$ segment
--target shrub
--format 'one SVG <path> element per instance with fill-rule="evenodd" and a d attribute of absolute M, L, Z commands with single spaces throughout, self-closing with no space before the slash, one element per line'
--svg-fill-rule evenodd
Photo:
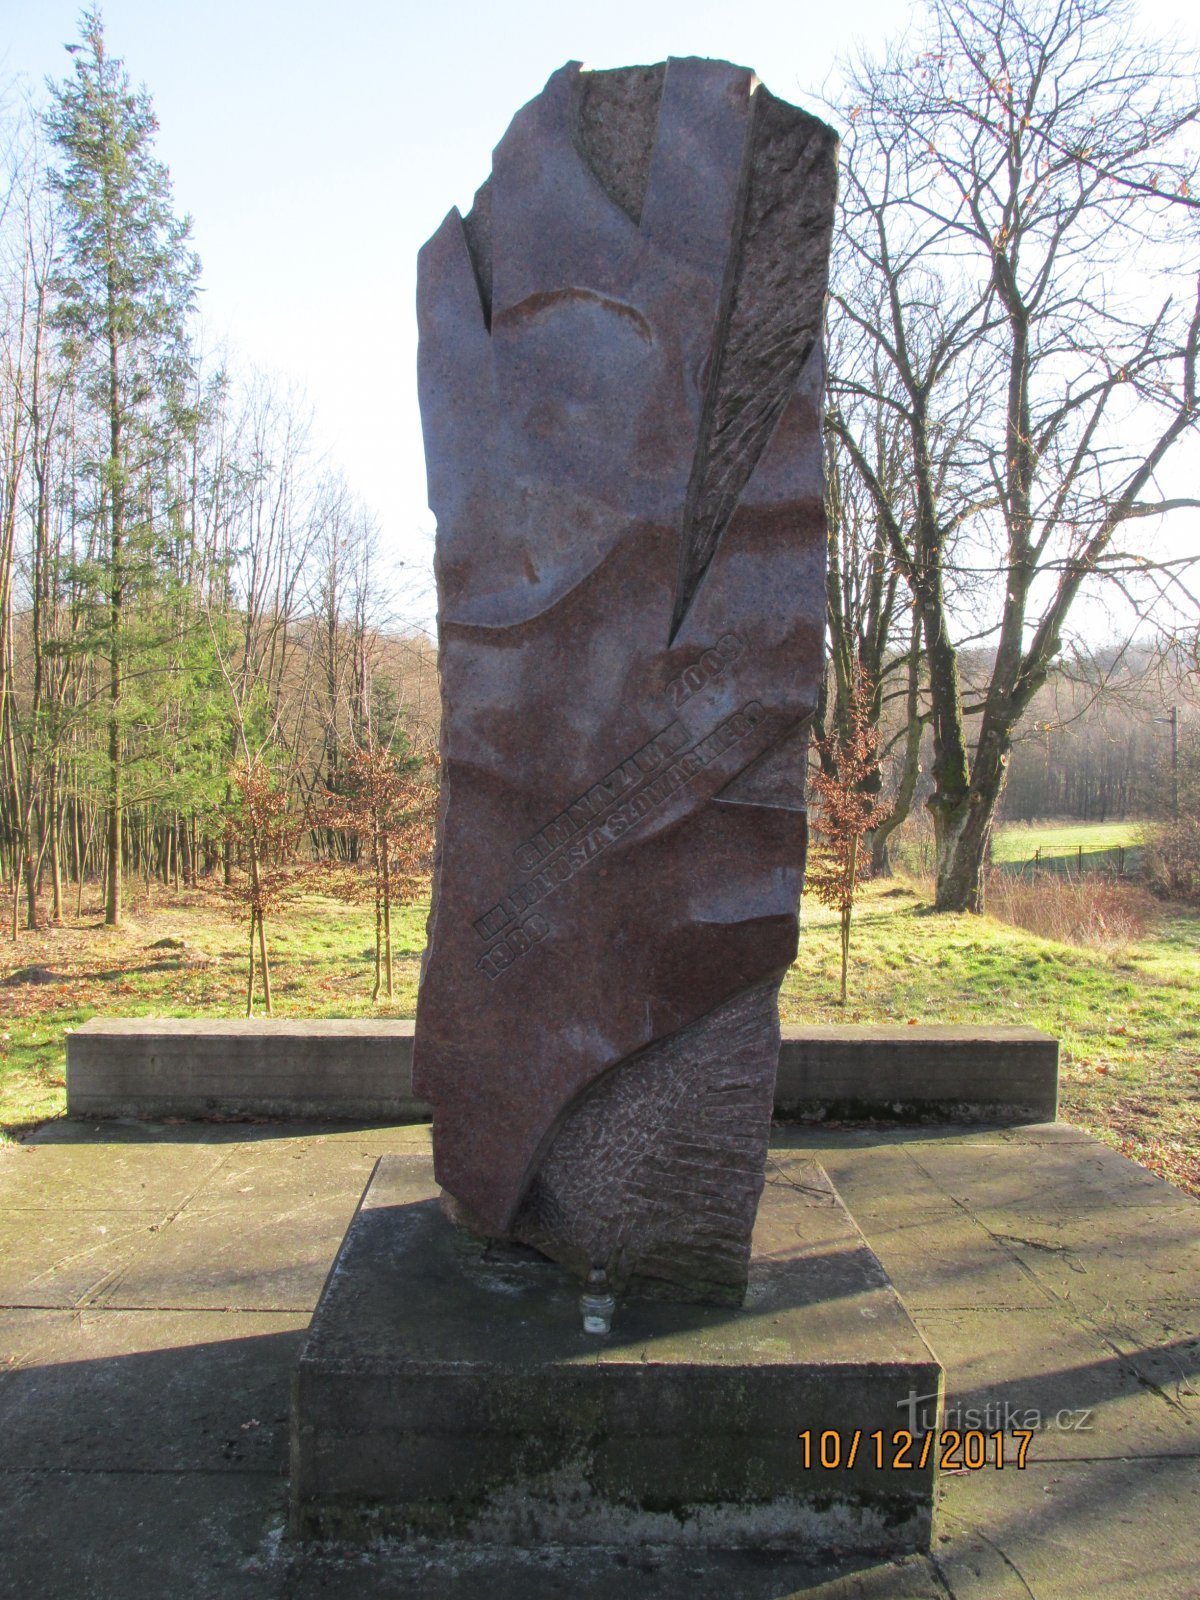
<path fill-rule="evenodd" d="M 1150 888 L 1162 898 L 1200 905 L 1200 817 L 1192 815 L 1148 827 L 1143 871 Z"/>
<path fill-rule="evenodd" d="M 1044 872 L 1029 878 L 994 870 L 988 876 L 985 905 L 993 917 L 1043 937 L 1087 947 L 1112 947 L 1133 943 L 1145 935 L 1161 915 L 1161 908 L 1144 887 L 1093 873 L 1077 877 Z"/>

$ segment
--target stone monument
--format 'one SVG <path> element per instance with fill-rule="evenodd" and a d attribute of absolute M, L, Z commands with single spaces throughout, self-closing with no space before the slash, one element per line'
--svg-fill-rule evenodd
<path fill-rule="evenodd" d="M 466 217 L 453 210 L 420 255 L 420 388 L 431 505 L 437 516 L 443 788 L 433 902 L 414 1044 L 414 1090 L 434 1104 L 435 1171 L 459 1218 L 484 1233 L 524 1241 L 583 1275 L 597 1268 L 620 1290 L 739 1304 L 763 1177 L 779 1043 L 777 990 L 794 955 L 805 843 L 804 772 L 807 733 L 822 668 L 825 549 L 821 425 L 823 312 L 836 185 L 836 135 L 823 123 L 770 94 L 749 71 L 717 60 L 674 59 L 663 65 L 591 73 L 568 64 L 514 120 Z"/>
<path fill-rule="evenodd" d="M 821 442 L 822 320 L 835 188 L 835 135 L 729 63 L 685 59 L 606 73 L 566 66 L 512 122 L 467 217 L 452 210 L 419 261 L 420 394 L 437 537 L 443 754 L 438 859 L 414 1039 L 414 1089 L 434 1106 L 433 1171 L 426 1154 L 381 1157 L 333 1265 L 296 1366 L 292 1403 L 291 1527 L 296 1534 L 515 1542 L 716 1544 L 897 1551 L 929 1544 L 935 1458 L 883 1455 L 901 1416 L 936 1417 L 942 1373 L 818 1163 L 781 1148 L 764 1176 L 779 1043 L 777 988 L 794 955 L 805 843 L 804 748 L 822 666 L 825 551 Z M 853 1442 L 836 1473 L 800 1439 Z"/>

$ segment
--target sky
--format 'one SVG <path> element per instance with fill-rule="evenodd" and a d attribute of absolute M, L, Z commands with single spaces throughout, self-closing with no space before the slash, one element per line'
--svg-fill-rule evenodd
<path fill-rule="evenodd" d="M 466 210 L 510 118 L 565 60 L 602 68 L 692 54 L 725 58 L 754 68 L 772 92 L 807 105 L 834 81 L 837 58 L 902 29 L 910 7 L 879 0 L 830 7 L 787 0 L 507 0 L 340 0 L 109 0 L 101 6 L 109 49 L 150 92 L 160 125 L 156 151 L 172 173 L 177 210 L 192 215 L 194 243 L 203 264 L 203 314 L 209 340 L 228 345 L 238 365 L 259 368 L 308 394 L 319 448 L 378 517 L 384 552 L 409 573 L 408 620 L 427 625 L 432 617 L 432 516 L 427 507 L 416 385 L 415 264 L 417 251 L 453 204 Z M 0 87 L 22 80 L 34 88 L 71 70 L 64 46 L 78 37 L 76 0 L 0 0 Z M 1143 0 L 1135 6 L 1150 32 L 1196 40 L 1188 9 L 1169 0 Z"/>

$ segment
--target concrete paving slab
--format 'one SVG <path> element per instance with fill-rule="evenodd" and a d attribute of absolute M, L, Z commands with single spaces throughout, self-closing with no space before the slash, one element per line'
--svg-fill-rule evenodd
<path fill-rule="evenodd" d="M 910 1220 L 924 1220 L 937 1214 L 949 1221 L 964 1217 L 964 1211 L 944 1191 L 915 1164 L 905 1150 L 890 1148 L 871 1152 L 835 1150 L 820 1153 L 819 1159 L 845 1202 L 860 1221 L 899 1226 Z"/>
<path fill-rule="evenodd" d="M 333 1125 L 320 1133 L 320 1142 L 324 1148 L 334 1149 L 349 1146 L 371 1150 L 377 1155 L 428 1150 L 432 1149 L 432 1123 L 425 1122 L 384 1126 L 363 1125 L 359 1126 Z"/>
<path fill-rule="evenodd" d="M 1096 1316 L 1115 1306 L 1144 1306 L 1160 1298 L 1171 1302 L 1188 1296 L 1200 1282 L 1200 1233 L 1196 1226 L 1197 1202 L 1172 1189 L 1157 1205 L 1132 1205 L 1092 1211 L 1046 1212 L 978 1211 L 977 1222 L 1051 1294 L 1083 1315 Z"/>
<path fill-rule="evenodd" d="M 1012 1587 L 998 1591 L 991 1582 L 998 1571 L 1026 1586 L 1011 1592 L 1041 1600 L 1196 1600 L 1198 1581 L 1197 1529 L 1200 1525 L 1200 1471 L 1193 1457 L 1145 1460 L 1114 1459 L 1088 1462 L 1034 1464 L 1022 1472 L 974 1473 L 942 1480 L 939 1521 L 948 1543 L 938 1545 L 937 1561 L 955 1600 L 994 1600 Z M 996 1559 L 977 1576 L 962 1546 L 965 1539 L 976 1552 L 983 1540 Z"/>
<path fill-rule="evenodd" d="M 158 1236 L 153 1248 L 134 1255 L 104 1288 L 103 1300 L 115 1308 L 312 1311 L 357 1202 L 358 1194 L 341 1188 L 330 1194 L 273 1194 L 255 1201 L 252 1194 L 231 1196 L 226 1203 L 189 1209 Z"/>
<path fill-rule="evenodd" d="M 1174 1204 L 1180 1192 L 1155 1175 L 1095 1141 L 1086 1146 L 1070 1141 L 1057 1145 L 1041 1145 L 1030 1149 L 1025 1159 L 1013 1160 L 1014 1144 L 965 1146 L 931 1142 L 905 1147 L 913 1165 L 955 1201 L 975 1211 L 1007 1210 L 1026 1215 L 1103 1211 L 1148 1205 Z"/>
<path fill-rule="evenodd" d="M 896 1141 L 908 1145 L 997 1145 L 1082 1144 L 1092 1148 L 1099 1143 L 1087 1130 L 1063 1121 L 1033 1122 L 1009 1126 L 989 1125 L 974 1127 L 951 1124 L 941 1125 L 920 1122 L 900 1125 L 885 1132 L 894 1133 Z"/>
<path fill-rule="evenodd" d="M 224 1161 L 193 1194 L 188 1205 L 188 1215 L 230 1207 L 244 1207 L 246 1195 L 255 1195 L 269 1206 L 285 1195 L 292 1199 L 305 1196 L 348 1197 L 354 1202 L 361 1196 L 379 1156 L 373 1151 L 349 1145 L 327 1148 L 318 1141 L 281 1143 L 277 1145 L 252 1144 L 240 1145 L 228 1151 Z"/>
<path fill-rule="evenodd" d="M 1098 1141 L 1087 1131 L 1065 1122 L 967 1125 L 929 1121 L 896 1123 L 875 1121 L 845 1122 L 820 1119 L 807 1122 L 776 1122 L 772 1128 L 772 1146 L 828 1150 L 852 1148 L 879 1149 L 927 1144 L 942 1145 L 1083 1144 L 1091 1147 Z"/>
<path fill-rule="evenodd" d="M 1099 1457 L 1037 1457 L 1058 1440 L 1039 1434 L 1026 1471 L 988 1469 L 943 1480 L 942 1517 L 931 1558 L 894 1565 L 843 1561 L 818 1569 L 787 1555 L 611 1550 L 519 1552 L 387 1549 L 297 1551 L 282 1535 L 286 1483 L 278 1474 L 278 1423 L 262 1415 L 290 1378 L 290 1349 L 340 1240 L 348 1171 L 384 1152 L 428 1150 L 428 1126 L 82 1123 L 56 1121 L 0 1157 L 19 1184 L 0 1203 L 0 1409 L 8 1405 L 20 1447 L 69 1465 L 17 1471 L 0 1451 L 0 1596 L 125 1598 L 131 1595 L 306 1600 L 363 1594 L 465 1600 L 607 1599 L 632 1593 L 650 1600 L 784 1600 L 1015 1600 L 1197 1598 L 1200 1461 L 1178 1450 L 1195 1435 L 1200 1334 L 1200 1205 L 1066 1125 L 1012 1128 L 794 1126 L 777 1132 L 776 1152 L 835 1152 L 843 1196 L 858 1188 L 857 1224 L 884 1259 L 906 1266 L 935 1303 L 909 1302 L 936 1352 L 946 1358 L 951 1394 L 1037 1392 L 1071 1407 L 1093 1404 L 1104 1426 Z M 114 1179 L 165 1197 L 195 1179 L 196 1152 L 208 1174 L 169 1224 L 168 1213 L 109 1205 L 102 1161 L 115 1157 Z M 1057 1190 L 1053 1165 L 1070 1147 L 1101 1164 L 1109 1202 L 1095 1211 Z M 61 1168 L 63 1189 L 41 1205 L 37 1163 L 61 1149 L 86 1151 L 98 1165 Z M 139 1472 L 97 1468 L 125 1445 L 103 1421 L 112 1410 L 143 1450 Z M 285 1315 L 274 1320 L 205 1311 L 230 1301 Z M 971 1305 L 948 1304 L 956 1249 Z M 182 1316 L 154 1288 L 191 1295 L 201 1308 Z M 148 1291 L 138 1312 L 120 1310 L 123 1285 Z M 1039 1292 L 1037 1303 L 1016 1304 L 1012 1271 Z M 242 1352 L 221 1328 L 264 1328 Z M 42 1404 L 31 1405 L 32 1368 L 41 1369 Z M 168 1375 L 174 1349 L 193 1385 Z M 978 1208 L 978 1195 L 1002 1196 L 1003 1206 Z M 880 1180 L 890 1164 L 899 1192 Z M 1144 1454 L 1166 1437 L 1165 1455 Z"/>
<path fill-rule="evenodd" d="M 100 1142 L 88 1144 L 24 1145 L 0 1148 L 0 1210 L 31 1210 L 146 1209 L 170 1211 L 180 1208 L 225 1158 L 224 1150 L 203 1144 L 184 1148 L 148 1144 L 130 1149 Z"/>
<path fill-rule="evenodd" d="M 1172 1392 L 1159 1387 L 1151 1373 L 1152 1361 L 1115 1348 L 1098 1333 L 1065 1320 L 1055 1311 L 1008 1311 L 1003 1316 L 1003 1338 L 998 1340 L 995 1312 L 916 1312 L 918 1326 L 948 1371 L 945 1427 L 991 1434 L 995 1429 L 1032 1428 L 1038 1433 L 1028 1449 L 1028 1459 L 1039 1461 L 1104 1457 L 1195 1456 L 1200 1471 L 1200 1399 L 1180 1392 L 1200 1369 L 1200 1346 L 1161 1354 L 1156 1375 L 1175 1379 Z M 1178 1358 L 1178 1370 L 1169 1367 L 1171 1354 Z"/>
<path fill-rule="evenodd" d="M 86 1210 L 78 1207 L 59 1210 L 16 1209 L 6 1212 L 0 1258 L 0 1305 L 14 1307 L 73 1307 L 98 1296 L 151 1245 L 166 1219 L 162 1210 Z"/>
<path fill-rule="evenodd" d="M 413 1142 L 429 1144 L 432 1129 L 428 1121 L 410 1124 L 364 1121 L 324 1121 L 282 1122 L 260 1117 L 237 1120 L 192 1120 L 180 1118 L 163 1121 L 128 1118 L 90 1119 L 62 1116 L 34 1129 L 16 1150 L 38 1148 L 44 1145 L 221 1145 L 291 1143 L 356 1141 L 368 1136 L 381 1152 Z"/>
<path fill-rule="evenodd" d="M 946 1589 L 925 1557 L 904 1557 L 895 1561 L 811 1563 L 790 1554 L 670 1551 L 591 1546 L 587 1551 L 547 1545 L 535 1550 L 392 1545 L 385 1553 L 317 1551 L 294 1566 L 285 1586 L 288 1600 L 407 1600 L 613 1600 L 627 1596 L 645 1600 L 783 1600 L 801 1596 L 806 1600 L 946 1600 Z"/>
<path fill-rule="evenodd" d="M 1129 1362 L 1145 1386 L 1154 1388 L 1195 1422 L 1200 1420 L 1200 1296 L 1174 1306 L 1160 1301 L 1153 1309 L 1128 1305 L 1106 1308 L 1089 1316 L 1089 1326 Z"/>
<path fill-rule="evenodd" d="M 270 1564 L 279 1536 L 285 1482 L 275 1473 L 32 1472 L 0 1470 L 0 1523 L 5 1533 L 0 1572 L 0 1600 L 194 1600 L 260 1600 L 280 1592 Z"/>
<path fill-rule="evenodd" d="M 116 1312 L 91 1310 L 80 1313 L 48 1311 L 32 1314 L 21 1368 L 0 1381 L 0 1427 L 6 1468 L 48 1471 L 286 1471 L 288 1368 L 296 1361 L 308 1314 Z"/>
<path fill-rule="evenodd" d="M 40 1345 L 44 1319 L 53 1316 L 68 1316 L 70 1312 L 41 1309 L 1 1309 L 0 1314 L 0 1388 L 7 1375 L 19 1369 L 34 1357 Z"/>
<path fill-rule="evenodd" d="M 62 1116 L 45 1123 L 26 1135 L 20 1149 L 38 1149 L 47 1145 L 91 1145 L 114 1146 L 128 1144 L 147 1146 L 172 1145 L 218 1145 L 265 1137 L 274 1131 L 283 1137 L 296 1137 L 298 1132 L 320 1133 L 320 1124 L 289 1125 L 269 1124 L 263 1119 L 240 1121 L 188 1122 L 183 1119 L 161 1122 L 130 1118 L 84 1119 Z"/>
<path fill-rule="evenodd" d="M 907 1211 L 897 1223 L 881 1209 L 872 1214 L 866 1207 L 859 1209 L 852 1192 L 846 1197 L 858 1224 L 911 1313 L 934 1309 L 1044 1310 L 1052 1301 L 1049 1292 L 1008 1247 L 991 1235 L 977 1220 L 958 1208 L 948 1212 L 944 1207 Z"/>

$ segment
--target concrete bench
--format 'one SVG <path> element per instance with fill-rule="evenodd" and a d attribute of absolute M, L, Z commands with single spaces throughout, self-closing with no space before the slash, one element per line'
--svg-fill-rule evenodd
<path fill-rule="evenodd" d="M 67 1113 L 78 1117 L 189 1118 L 257 1116 L 284 1119 L 416 1121 L 429 1119 L 430 1107 L 412 1096 L 412 1020 L 231 1020 L 148 1018 L 94 1018 L 67 1036 Z M 780 1119 L 876 1117 L 907 1120 L 928 1117 L 957 1121 L 1021 1122 L 1054 1120 L 1057 1109 L 1058 1041 L 1033 1028 L 788 1025 L 783 1030 L 774 1110 Z"/>
<path fill-rule="evenodd" d="M 785 1121 L 818 1117 L 849 1119 L 869 1117 L 908 1120 L 931 1117 L 949 1121 L 1030 1122 L 1054 1121 L 1058 1110 L 1058 1039 L 1031 1027 L 883 1025 L 784 1026 L 775 1094 L 775 1116 Z"/>

